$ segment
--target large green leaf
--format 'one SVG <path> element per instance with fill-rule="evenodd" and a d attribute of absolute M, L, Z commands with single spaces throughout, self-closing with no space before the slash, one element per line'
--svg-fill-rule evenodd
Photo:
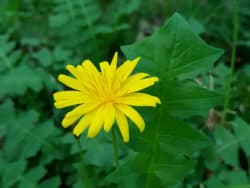
<path fill-rule="evenodd" d="M 152 93 L 160 97 L 162 103 L 157 110 L 151 110 L 148 114 L 144 114 L 147 126 L 145 132 L 139 135 L 132 133 L 131 144 L 135 151 L 139 152 L 144 156 L 140 159 L 140 163 L 144 165 L 140 172 L 136 173 L 133 170 L 129 171 L 129 167 L 133 169 L 130 164 L 136 163 L 137 157 L 133 159 L 115 172 L 107 179 L 121 184 L 125 187 L 130 187 L 133 185 L 124 184 L 124 178 L 129 178 L 126 176 L 132 176 L 137 180 L 144 179 L 144 187 L 151 187 L 156 186 L 154 182 L 160 182 L 161 186 L 164 187 L 179 183 L 182 178 L 191 170 L 195 162 L 192 159 L 192 154 L 209 145 L 208 139 L 192 128 L 187 124 L 171 116 L 177 116 L 181 118 L 189 117 L 193 115 L 206 115 L 208 109 L 214 106 L 222 98 L 218 94 L 198 87 L 187 79 L 194 78 L 194 75 L 199 72 L 208 71 L 212 66 L 215 60 L 221 55 L 222 51 L 218 49 L 211 47 L 204 43 L 197 35 L 193 33 L 189 26 L 186 22 L 179 14 L 175 14 L 166 24 L 150 37 L 131 45 L 121 47 L 127 57 L 131 59 L 140 56 L 142 61 L 139 64 L 138 70 L 142 72 L 148 72 L 159 77 L 160 81 Z M 120 173 L 124 174 L 117 178 Z M 129 175 L 124 175 L 125 171 Z M 135 182 L 134 187 L 138 186 Z"/>
<path fill-rule="evenodd" d="M 212 68 L 213 64 L 222 54 L 222 50 L 210 46 L 200 39 L 198 35 L 194 34 L 192 30 L 188 24 L 180 14 L 176 13 L 168 20 L 164 26 L 160 28 L 157 32 L 150 37 L 131 45 L 125 46 L 122 47 L 122 50 L 128 58 L 142 57 L 141 62 L 138 70 L 142 70 L 158 76 L 164 84 L 167 81 L 172 80 L 176 78 L 189 78 L 198 73 L 202 73 L 202 71 L 207 71 Z"/>
<path fill-rule="evenodd" d="M 179 117 L 187 117 L 193 115 L 207 115 L 208 109 L 221 102 L 222 97 L 220 95 L 198 87 L 190 81 L 196 73 L 200 74 L 211 69 L 214 62 L 222 54 L 222 50 L 210 46 L 203 42 L 197 35 L 193 33 L 188 24 L 179 14 L 175 14 L 166 24 L 150 37 L 147 38 L 134 44 L 121 47 L 126 56 L 131 59 L 140 56 L 142 61 L 138 65 L 138 71 L 144 72 L 148 72 L 160 78 L 160 81 L 153 93 L 160 97 L 162 104 L 167 106 L 166 109 L 169 114 L 176 115 Z M 183 80 L 188 80 L 185 82 L 180 82 Z"/>
<path fill-rule="evenodd" d="M 189 158 L 196 151 L 207 146 L 209 142 L 207 138 L 196 131 L 187 124 L 165 114 L 162 114 L 159 121 L 162 122 L 155 125 L 154 126 L 155 118 L 151 118 L 151 120 L 147 120 L 148 126 L 143 134 L 137 135 L 132 133 L 132 137 L 129 145 L 136 151 L 141 152 L 140 162 L 143 169 L 136 169 L 140 171 L 135 171 L 133 165 L 138 160 L 138 156 L 137 156 L 126 163 L 117 171 L 112 174 L 108 179 L 117 183 L 123 183 L 124 179 L 122 179 L 132 177 L 138 180 L 145 178 L 145 187 L 151 187 L 156 183 L 151 180 L 156 179 L 161 180 L 161 185 L 164 187 L 178 183 L 182 179 L 184 175 L 191 171 L 195 161 Z M 131 187 L 131 184 L 125 184 L 124 187 Z M 134 183 L 134 187 L 138 186 L 138 182 Z M 126 171 L 127 175 L 124 175 Z"/>

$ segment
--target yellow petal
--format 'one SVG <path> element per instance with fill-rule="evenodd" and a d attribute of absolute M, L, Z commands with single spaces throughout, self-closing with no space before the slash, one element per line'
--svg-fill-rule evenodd
<path fill-rule="evenodd" d="M 124 83 L 122 83 L 121 88 L 120 87 L 118 91 L 117 89 L 117 96 L 121 96 L 127 94 L 128 92 L 128 90 L 131 86 L 132 85 L 135 83 L 136 83 L 142 79 L 149 76 L 149 74 L 145 73 L 138 73 L 136 74 L 135 74 L 131 76 L 128 77 Z"/>
<path fill-rule="evenodd" d="M 102 73 L 106 72 L 107 71 L 109 67 L 109 63 L 106 61 L 102 61 L 104 62 L 99 63 L 100 69 Z"/>
<path fill-rule="evenodd" d="M 122 113 L 118 110 L 117 109 L 115 113 L 116 119 L 116 121 L 122 136 L 124 142 L 128 142 L 129 140 L 129 127 L 128 122 L 124 114 Z"/>
<path fill-rule="evenodd" d="M 105 107 L 104 124 L 104 130 L 107 132 L 109 132 L 112 127 L 114 123 L 115 117 L 115 110 L 112 103 L 107 103 Z"/>
<path fill-rule="evenodd" d="M 65 128 L 69 127 L 71 125 L 77 121 L 80 117 L 94 110 L 98 105 L 96 102 L 96 104 L 90 103 L 87 103 L 80 105 L 72 110 L 66 114 L 62 122 L 62 126 Z"/>
<path fill-rule="evenodd" d="M 159 98 L 145 93 L 131 93 L 127 95 L 126 96 L 121 98 L 119 101 L 125 104 L 135 106 L 150 106 L 155 107 L 157 103 L 158 104 L 160 104 L 161 103 Z"/>
<path fill-rule="evenodd" d="M 100 76 L 98 71 L 94 65 L 90 60 L 84 60 L 82 64 L 83 70 L 87 73 L 85 74 L 89 74 L 87 75 L 92 79 L 96 77 L 96 78 L 100 78 L 98 77 Z"/>
<path fill-rule="evenodd" d="M 80 98 L 84 100 L 87 99 L 86 93 L 81 91 L 77 91 L 71 90 L 73 91 L 60 91 L 53 94 L 53 97 L 55 101 L 58 101 L 69 100 L 73 98 Z"/>
<path fill-rule="evenodd" d="M 131 83 L 133 82 L 129 83 L 126 87 L 125 85 L 127 92 L 128 93 L 130 93 L 139 91 L 151 86 L 155 84 L 155 82 L 159 81 L 160 80 L 156 77 L 152 77 L 148 78 L 142 79 L 137 82 Z"/>
<path fill-rule="evenodd" d="M 80 74 L 79 82 L 84 86 L 86 92 L 91 93 L 91 95 L 95 95 L 97 93 L 96 90 L 96 86 L 95 79 L 92 79 L 93 77 L 92 73 L 90 76 L 86 71 L 83 67 L 83 66 L 78 65 L 76 68 L 77 70 Z"/>
<path fill-rule="evenodd" d="M 58 76 L 58 80 L 65 85 L 73 89 L 83 91 L 85 90 L 82 84 L 77 80 L 71 77 L 61 74 Z"/>
<path fill-rule="evenodd" d="M 145 73 L 137 73 L 135 74 L 134 74 L 129 77 L 128 76 L 127 82 L 131 82 L 138 81 L 144 78 L 149 76 L 149 74 Z"/>
<path fill-rule="evenodd" d="M 73 99 L 56 101 L 54 104 L 57 109 L 63 108 L 75 105 L 84 103 L 85 101 L 83 99 L 79 98 L 71 98 Z"/>
<path fill-rule="evenodd" d="M 107 86 L 109 88 L 113 87 L 112 86 L 113 81 L 115 77 L 116 67 L 117 69 L 118 54 L 116 51 L 109 67 L 109 72 L 108 70 L 107 77 L 108 78 L 107 81 L 108 79 Z"/>
<path fill-rule="evenodd" d="M 97 102 L 95 103 L 88 103 L 82 104 L 75 108 L 71 111 L 66 114 L 65 117 L 70 118 L 74 117 L 75 116 L 83 115 L 87 113 L 88 113 L 96 108 L 99 104 Z"/>
<path fill-rule="evenodd" d="M 84 131 L 88 128 L 93 118 L 93 113 L 88 113 L 90 114 L 87 114 L 83 117 L 81 119 L 73 130 L 73 134 L 77 136 L 78 136 Z"/>
<path fill-rule="evenodd" d="M 67 128 L 75 123 L 82 115 L 80 114 L 76 116 L 74 116 L 69 118 L 65 116 L 62 122 L 62 126 L 65 128 Z"/>
<path fill-rule="evenodd" d="M 116 73 L 116 77 L 119 81 L 123 82 L 132 72 L 136 66 L 140 59 L 141 58 L 137 58 L 132 61 L 129 60 L 125 62 L 117 69 Z"/>
<path fill-rule="evenodd" d="M 84 75 L 86 78 L 87 79 L 85 87 L 87 87 L 89 91 L 96 95 L 101 95 L 103 91 L 104 90 L 100 89 L 103 84 L 102 81 L 100 72 L 97 70 L 93 63 L 89 60 L 84 60 L 86 61 L 83 61 L 82 65 L 84 73 Z"/>
<path fill-rule="evenodd" d="M 67 65 L 66 68 L 75 78 L 80 79 L 81 78 L 81 74 L 77 69 L 77 68 L 71 65 Z"/>
<path fill-rule="evenodd" d="M 116 107 L 130 119 L 135 123 L 141 132 L 143 131 L 145 127 L 145 123 L 143 119 L 137 111 L 131 107 L 127 105 L 123 104 L 119 103 L 121 104 L 116 104 Z"/>
<path fill-rule="evenodd" d="M 118 52 L 115 52 L 115 53 L 111 62 L 110 68 L 111 66 L 112 71 L 116 70 L 117 66 L 118 58 Z"/>
<path fill-rule="evenodd" d="M 107 61 L 103 62 L 102 62 L 98 65 L 100 65 L 101 72 L 103 81 L 107 83 L 109 78 L 109 71 L 110 73 L 109 69 L 109 65 Z"/>
<path fill-rule="evenodd" d="M 104 108 L 104 107 L 103 106 L 99 108 L 95 114 L 93 118 L 88 131 L 88 135 L 86 135 L 90 138 L 92 138 L 96 136 L 100 131 L 103 125 Z"/>

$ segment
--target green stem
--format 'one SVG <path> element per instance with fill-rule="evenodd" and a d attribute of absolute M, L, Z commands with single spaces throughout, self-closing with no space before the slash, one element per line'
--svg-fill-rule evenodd
<path fill-rule="evenodd" d="M 117 147 L 118 149 L 117 145 L 116 136 L 114 129 L 112 131 L 112 138 L 114 153 L 115 163 L 116 169 L 119 168 L 119 161 L 118 151 Z"/>
<path fill-rule="evenodd" d="M 76 139 L 79 151 L 80 158 L 81 162 L 81 166 L 80 169 L 82 173 L 84 185 L 84 187 L 88 188 L 88 176 L 86 166 L 84 160 L 82 147 L 80 141 L 78 137 L 76 137 Z"/>
<path fill-rule="evenodd" d="M 234 9 L 233 26 L 233 37 L 232 50 L 231 61 L 230 68 L 230 72 L 226 87 L 225 96 L 224 105 L 224 109 L 222 114 L 221 125 L 224 126 L 225 126 L 226 116 L 229 103 L 230 94 L 231 90 L 231 84 L 234 71 L 235 66 L 236 52 L 237 41 L 238 33 L 238 26 L 239 8 L 239 0 L 234 0 Z"/>

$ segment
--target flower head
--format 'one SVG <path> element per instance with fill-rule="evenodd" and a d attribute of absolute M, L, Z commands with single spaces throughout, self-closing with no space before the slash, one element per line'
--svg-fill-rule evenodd
<path fill-rule="evenodd" d="M 100 71 L 96 68 L 90 60 L 84 60 L 82 64 L 75 67 L 71 65 L 67 65 L 66 68 L 74 77 L 70 77 L 61 73 L 58 77 L 58 80 L 73 90 L 61 91 L 54 93 L 55 107 L 58 108 L 63 108 L 75 105 L 77 106 L 66 114 L 62 122 L 62 126 L 66 128 L 76 123 L 76 125 L 73 130 L 74 135 L 78 136 L 88 128 L 88 137 L 91 138 L 96 136 L 103 127 L 106 132 L 110 131 L 115 121 L 116 121 L 124 142 L 129 142 L 129 127 L 127 118 L 129 118 L 139 129 L 142 132 L 145 126 L 145 122 L 141 116 L 132 106 L 150 106 L 155 107 L 157 103 L 160 104 L 160 98 L 138 91 L 153 85 L 158 81 L 158 77 L 151 77 L 146 73 L 138 73 L 130 75 L 141 58 L 125 61 L 121 66 L 117 67 L 118 55 L 116 51 L 110 65 L 107 61 L 99 63 Z"/>

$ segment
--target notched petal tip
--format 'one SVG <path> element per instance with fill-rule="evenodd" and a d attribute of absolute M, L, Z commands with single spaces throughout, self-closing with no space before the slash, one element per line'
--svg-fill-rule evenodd
<path fill-rule="evenodd" d="M 145 123 L 144 125 L 140 127 L 138 126 L 136 127 L 138 127 L 140 132 L 142 133 L 143 132 L 145 128 Z"/>
<path fill-rule="evenodd" d="M 159 78 L 157 77 L 151 77 L 155 79 L 154 80 L 155 82 L 159 82 Z"/>
<path fill-rule="evenodd" d="M 87 137 L 89 138 L 93 138 L 97 136 L 100 131 L 95 132 L 91 131 L 88 131 Z"/>
<path fill-rule="evenodd" d="M 157 97 L 154 96 L 155 100 L 153 105 L 152 106 L 152 107 L 156 107 L 158 103 L 160 105 L 161 104 L 161 100 Z"/>
<path fill-rule="evenodd" d="M 58 102 L 54 102 L 54 104 L 55 108 L 60 109 L 62 108 L 60 104 Z"/>
<path fill-rule="evenodd" d="M 70 70 L 71 68 L 75 68 L 73 65 L 69 64 L 64 67 L 68 70 Z"/>
<path fill-rule="evenodd" d="M 57 80 L 61 82 L 63 76 L 64 78 L 64 75 L 63 74 L 59 74 L 57 77 Z"/>
<path fill-rule="evenodd" d="M 102 129 L 107 133 L 111 131 L 109 130 L 113 127 L 109 128 L 105 127 Z"/>
<path fill-rule="evenodd" d="M 73 133 L 73 135 L 77 137 L 79 137 L 81 133 L 82 132 L 76 131 L 74 128 Z"/>
<path fill-rule="evenodd" d="M 58 93 L 59 92 L 56 92 L 52 94 L 54 100 L 56 101 Z"/>
<path fill-rule="evenodd" d="M 70 123 L 69 120 L 66 118 L 65 117 L 61 123 L 61 124 L 63 128 L 67 128 L 71 125 L 71 121 Z"/>
<path fill-rule="evenodd" d="M 129 138 L 123 138 L 123 142 L 126 143 L 130 142 L 129 141 Z"/>
<path fill-rule="evenodd" d="M 81 66 L 84 66 L 88 64 L 92 64 L 92 61 L 90 59 L 87 59 L 83 60 L 81 64 L 83 65 Z"/>
<path fill-rule="evenodd" d="M 75 79 L 73 77 L 63 74 L 59 74 L 57 78 L 57 80 L 64 84 L 65 85 L 66 85 L 65 82 L 65 80 L 71 79 Z"/>
<path fill-rule="evenodd" d="M 157 97 L 156 98 L 156 104 L 161 104 L 161 100 Z"/>

